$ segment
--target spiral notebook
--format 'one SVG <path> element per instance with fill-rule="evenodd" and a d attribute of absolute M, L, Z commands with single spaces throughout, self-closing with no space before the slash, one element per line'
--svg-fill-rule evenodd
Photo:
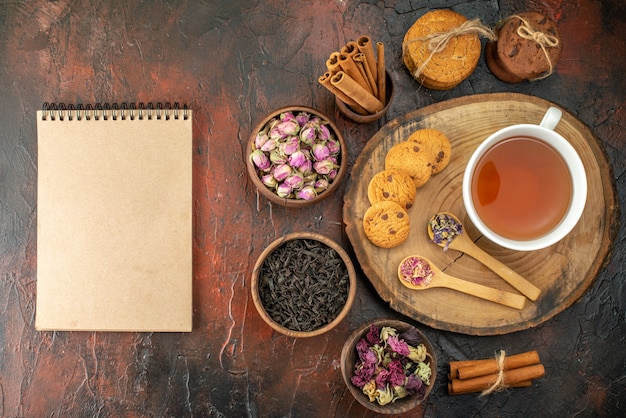
<path fill-rule="evenodd" d="M 36 330 L 46 330 L 189 332 L 192 325 L 192 110 L 177 106 L 80 106 L 44 105 L 44 109 L 37 112 L 38 164 Z"/>

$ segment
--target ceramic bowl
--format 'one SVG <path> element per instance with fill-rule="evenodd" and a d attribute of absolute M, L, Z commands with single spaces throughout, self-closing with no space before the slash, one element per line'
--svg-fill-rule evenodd
<path fill-rule="evenodd" d="M 299 232 L 286 235 L 274 241 L 260 254 L 253 269 L 251 281 L 251 293 L 254 304 L 259 314 L 266 323 L 276 331 L 291 337 L 313 337 L 327 332 L 339 324 L 349 312 L 356 295 L 356 274 L 354 266 L 349 256 L 341 246 L 332 240 L 320 234 L 308 232 Z M 297 298 L 299 303 L 293 304 L 294 310 L 308 316 L 326 320 L 319 323 L 315 329 L 297 329 L 298 327 L 281 318 L 282 312 L 269 306 L 277 303 L 267 292 L 270 287 L 276 291 L 291 296 L 291 289 L 295 287 L 306 292 L 321 284 L 318 290 L 325 294 L 324 288 L 336 289 L 339 283 L 344 284 L 346 279 L 348 283 L 344 293 L 341 297 L 343 305 L 337 312 L 338 305 L 321 303 L 314 298 L 288 297 L 290 304 Z M 304 271 L 295 271 L 303 261 L 295 257 L 295 252 L 284 254 L 281 259 L 283 263 L 296 266 L 292 274 L 275 275 L 267 268 L 266 261 L 275 251 L 285 251 L 284 245 L 294 244 L 294 241 L 312 242 L 322 250 L 314 250 L 319 257 L 304 259 L 308 266 Z M 321 263 L 330 263 L 334 266 L 332 274 L 322 275 L 322 270 L 327 273 L 329 269 L 319 267 Z M 290 258 L 294 253 L 294 259 Z M 345 268 L 341 269 L 341 263 Z"/>
<path fill-rule="evenodd" d="M 359 123 L 363 123 L 363 124 L 375 122 L 384 116 L 388 110 L 394 97 L 394 84 L 393 80 L 388 72 L 386 72 L 386 102 L 384 108 L 380 111 L 374 114 L 362 115 L 356 112 L 348 105 L 335 96 L 337 106 L 339 110 L 344 116 L 353 121 Z"/>
<path fill-rule="evenodd" d="M 426 401 L 435 384 L 437 372 L 437 364 L 435 352 L 432 345 L 423 333 L 416 328 L 408 323 L 399 320 L 389 319 L 378 319 L 364 325 L 353 332 L 345 342 L 341 354 L 341 366 L 342 376 L 345 383 L 349 390 L 357 401 L 366 408 L 378 414 L 400 414 L 405 413 L 415 408 Z M 429 355 L 426 360 L 429 364 L 431 370 L 430 383 L 425 389 L 422 397 L 417 394 L 403 398 L 398 399 L 391 403 L 384 405 L 379 405 L 376 401 L 371 402 L 361 389 L 353 384 L 351 380 L 355 365 L 359 357 L 356 348 L 357 344 L 369 331 L 372 324 L 380 328 L 387 326 L 394 328 L 399 332 L 403 332 L 413 328 L 415 328 L 420 337 Z"/>
<path fill-rule="evenodd" d="M 303 207 L 317 203 L 331 195 L 339 186 L 346 174 L 348 165 L 347 148 L 343 137 L 333 122 L 323 113 L 313 108 L 302 106 L 287 106 L 273 111 L 257 124 L 252 131 L 248 144 L 246 155 L 247 170 L 250 178 L 260 193 L 272 202 L 287 207 Z M 297 115 L 303 112 L 319 117 L 325 124 L 332 136 L 338 141 L 340 149 L 337 159 L 338 168 L 335 168 L 331 174 L 319 174 L 317 179 L 322 178 L 328 179 L 329 185 L 325 190 L 319 191 L 313 199 L 309 200 L 297 198 L 298 189 L 294 189 L 293 193 L 286 197 L 282 197 L 278 195 L 275 188 L 267 186 L 262 180 L 262 177 L 270 173 L 271 167 L 276 167 L 280 163 L 272 163 L 270 169 L 263 171 L 259 170 L 250 157 L 252 152 L 257 148 L 255 141 L 258 133 L 267 127 L 272 120 L 280 117 L 280 115 L 288 112 Z M 265 151 L 265 154 L 269 159 L 270 151 Z M 306 147 L 301 143 L 301 147 Z"/>

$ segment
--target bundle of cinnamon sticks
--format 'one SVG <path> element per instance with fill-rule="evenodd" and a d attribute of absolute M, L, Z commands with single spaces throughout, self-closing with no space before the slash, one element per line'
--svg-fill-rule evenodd
<path fill-rule="evenodd" d="M 365 115 L 375 114 L 383 109 L 386 104 L 386 75 L 384 49 L 384 45 L 381 41 L 376 43 L 376 53 L 372 40 L 367 36 L 361 36 L 358 40 L 349 42 L 340 50 L 332 53 L 326 62 L 327 71 L 317 81 L 358 114 Z"/>
<path fill-rule="evenodd" d="M 532 385 L 532 380 L 541 377 L 545 374 L 544 366 L 540 363 L 539 354 L 535 350 L 524 353 L 508 356 L 501 352 L 499 357 L 488 359 L 457 361 L 449 362 L 450 370 L 448 385 L 448 394 L 455 395 L 477 392 L 490 393 L 508 387 L 524 387 Z"/>

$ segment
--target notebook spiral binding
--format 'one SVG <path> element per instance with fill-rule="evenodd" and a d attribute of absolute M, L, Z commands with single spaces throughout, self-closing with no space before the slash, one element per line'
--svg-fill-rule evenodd
<path fill-rule="evenodd" d="M 125 103 L 102 104 L 98 103 L 94 106 L 90 104 L 85 105 L 79 104 L 75 106 L 71 104 L 70 105 L 51 103 L 47 102 L 43 104 L 42 120 L 61 121 L 70 120 L 124 120 L 163 119 L 167 120 L 172 119 L 182 119 L 187 120 L 189 117 L 189 111 L 187 105 L 180 106 L 178 102 L 171 104 L 158 102 L 156 106 L 152 103 L 145 104 Z"/>

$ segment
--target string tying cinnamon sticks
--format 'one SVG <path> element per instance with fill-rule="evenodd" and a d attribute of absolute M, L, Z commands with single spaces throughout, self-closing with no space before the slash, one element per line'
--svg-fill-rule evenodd
<path fill-rule="evenodd" d="M 450 362 L 450 371 L 448 387 L 449 394 L 454 395 L 478 392 L 483 396 L 512 387 L 523 387 L 532 385 L 532 380 L 541 377 L 545 374 L 545 370 L 536 351 L 531 351 L 507 357 L 505 351 L 501 350 L 499 354 L 492 359 L 457 361 Z"/>
<path fill-rule="evenodd" d="M 358 40 L 349 42 L 338 51 L 332 52 L 326 62 L 327 72 L 318 79 L 319 83 L 326 88 L 359 115 L 372 115 L 382 111 L 387 104 L 386 73 L 385 66 L 384 45 L 380 42 L 376 42 L 376 50 L 369 36 L 361 36 Z"/>

